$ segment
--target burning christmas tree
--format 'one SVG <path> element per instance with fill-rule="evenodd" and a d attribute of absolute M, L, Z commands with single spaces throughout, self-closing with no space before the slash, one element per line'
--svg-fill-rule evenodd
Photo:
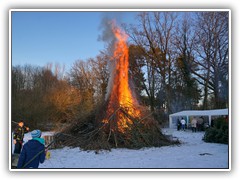
<path fill-rule="evenodd" d="M 125 32 L 115 25 L 115 23 L 111 23 L 111 29 L 116 39 L 114 44 L 113 53 L 110 64 L 111 64 L 111 76 L 108 85 L 108 91 L 105 102 L 98 110 L 85 119 L 92 121 L 94 125 L 91 129 L 83 123 L 73 125 L 73 126 L 62 131 L 63 136 L 59 136 L 59 144 L 79 146 L 84 149 L 109 149 L 113 147 L 139 148 L 143 147 L 162 146 L 177 143 L 172 141 L 162 134 L 158 123 L 152 116 L 147 107 L 140 106 L 129 85 L 129 79 L 128 75 L 129 67 L 129 58 L 127 40 L 128 37 Z"/>

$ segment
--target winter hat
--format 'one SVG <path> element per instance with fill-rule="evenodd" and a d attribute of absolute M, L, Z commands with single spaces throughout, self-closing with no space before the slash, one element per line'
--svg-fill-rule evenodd
<path fill-rule="evenodd" d="M 41 137 L 41 131 L 39 130 L 33 130 L 31 133 L 32 138 L 37 138 Z"/>

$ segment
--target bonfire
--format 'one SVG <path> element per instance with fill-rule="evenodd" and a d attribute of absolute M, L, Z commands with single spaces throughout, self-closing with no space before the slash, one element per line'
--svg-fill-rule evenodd
<path fill-rule="evenodd" d="M 111 77 L 108 84 L 108 91 L 105 101 L 99 109 L 88 116 L 84 122 L 82 119 L 80 123 L 75 123 L 71 126 L 63 130 L 59 135 L 57 139 L 59 145 L 66 146 L 78 146 L 84 149 L 108 149 L 121 147 L 132 148 L 137 148 L 168 145 L 176 143 L 165 136 L 161 133 L 161 129 L 159 123 L 152 117 L 152 113 L 145 107 L 140 105 L 132 90 L 129 85 L 129 78 L 128 74 L 129 62 L 129 58 L 127 40 L 128 37 L 125 32 L 115 25 L 115 23 L 111 23 L 111 29 L 116 38 L 113 55 L 110 61 L 111 67 Z M 87 122 L 92 122 L 92 126 L 87 125 Z"/>

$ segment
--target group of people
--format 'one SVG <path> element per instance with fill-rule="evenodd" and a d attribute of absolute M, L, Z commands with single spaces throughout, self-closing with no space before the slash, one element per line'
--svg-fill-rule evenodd
<path fill-rule="evenodd" d="M 39 163 L 43 163 L 45 161 L 45 157 L 47 152 L 47 149 L 45 149 L 45 142 L 43 138 L 41 138 L 42 132 L 39 130 L 35 130 L 31 131 L 31 135 L 32 139 L 27 142 L 23 145 L 24 141 L 24 134 L 29 132 L 29 127 L 25 126 L 23 121 L 19 121 L 17 126 L 14 131 L 13 136 L 14 150 L 14 154 L 18 154 L 20 155 L 18 160 L 17 167 L 18 168 L 37 168 L 39 167 Z"/>
<path fill-rule="evenodd" d="M 182 119 L 180 120 L 178 119 L 177 125 L 177 129 L 178 131 L 182 129 L 184 132 L 186 128 L 186 121 L 182 116 Z M 191 122 L 191 124 L 192 132 L 196 132 L 197 130 L 197 123 L 198 123 L 196 118 L 194 117 Z"/>

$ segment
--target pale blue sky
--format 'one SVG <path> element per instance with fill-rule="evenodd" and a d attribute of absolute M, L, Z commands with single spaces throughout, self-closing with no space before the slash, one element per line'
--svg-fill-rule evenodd
<path fill-rule="evenodd" d="M 94 57 L 99 54 L 99 51 L 104 49 L 104 43 L 98 40 L 99 35 L 102 33 L 100 27 L 102 18 L 107 16 L 112 19 L 117 19 L 118 22 L 134 23 L 134 20 L 137 12 L 38 12 L 22 12 L 14 11 L 12 14 L 12 31 L 11 29 L 12 37 L 12 65 L 21 65 L 28 64 L 44 66 L 48 63 L 56 63 L 63 64 L 69 69 L 75 61 L 79 59 L 85 60 L 88 58 Z"/>

